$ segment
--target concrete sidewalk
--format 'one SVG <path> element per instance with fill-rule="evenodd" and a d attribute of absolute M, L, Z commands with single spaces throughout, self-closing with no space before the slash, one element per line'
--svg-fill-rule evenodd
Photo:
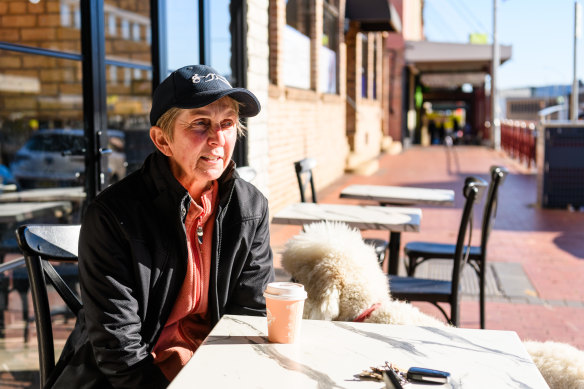
<path fill-rule="evenodd" d="M 377 184 L 452 189 L 456 192 L 455 206 L 450 208 L 438 207 L 424 207 L 420 233 L 402 233 L 402 246 L 409 241 L 418 240 L 454 243 L 464 198 L 460 192 L 465 178 L 470 175 L 480 176 L 489 182 L 488 172 L 491 165 L 504 165 L 511 173 L 500 190 L 497 216 L 488 247 L 489 273 L 487 295 L 487 329 L 514 330 L 523 339 L 563 341 L 584 349 L 584 212 L 542 209 L 537 206 L 537 178 L 534 171 L 498 152 L 479 146 L 456 146 L 450 149 L 440 146 L 411 148 L 397 155 L 382 155 L 379 159 L 379 170 L 370 176 L 346 174 L 328 187 L 319 189 L 317 172 L 315 176 L 320 202 L 354 204 L 368 204 L 364 201 L 340 199 L 339 194 L 343 187 L 353 184 Z M 463 301 L 461 305 L 461 327 L 479 328 L 478 290 L 475 274 L 468 271 L 463 277 Z M 300 227 L 272 224 L 271 229 L 271 241 L 275 256 L 276 275 L 281 280 L 289 277 L 280 265 L 280 254 L 286 241 L 300 231 Z M 426 267 L 418 269 L 417 276 L 426 274 L 438 277 L 448 277 L 448 264 L 430 261 Z M 482 203 L 477 209 L 477 217 L 473 234 L 473 243 L 479 244 Z M 438 310 L 430 304 L 418 303 L 418 307 L 426 313 L 443 318 Z M 387 238 L 387 233 L 382 231 L 365 231 L 363 236 Z"/>

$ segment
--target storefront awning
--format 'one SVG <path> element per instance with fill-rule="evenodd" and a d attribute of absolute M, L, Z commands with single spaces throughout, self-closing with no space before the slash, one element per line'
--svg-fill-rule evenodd
<path fill-rule="evenodd" d="M 394 6 L 390 3 L 390 0 L 346 0 L 345 17 L 350 20 L 360 22 L 360 31 L 384 31 L 401 32 L 402 28 L 401 24 L 401 20 L 397 11 Z"/>
<path fill-rule="evenodd" d="M 486 72 L 473 72 L 469 73 L 422 73 L 420 80 L 423 85 L 430 88 L 446 88 L 459 87 L 465 84 L 469 84 L 475 87 L 480 87 L 484 85 L 485 81 Z"/>
<path fill-rule="evenodd" d="M 473 72 L 490 73 L 492 58 L 492 45 L 451 43 L 422 41 L 407 41 L 405 45 L 405 55 L 406 63 L 412 68 L 421 73 L 468 73 Z M 511 58 L 511 46 L 500 45 L 500 63 L 503 63 Z"/>

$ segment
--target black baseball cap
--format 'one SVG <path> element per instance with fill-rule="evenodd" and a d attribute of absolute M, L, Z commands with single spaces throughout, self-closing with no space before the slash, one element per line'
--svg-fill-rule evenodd
<path fill-rule="evenodd" d="M 154 126 L 160 117 L 169 109 L 174 107 L 187 109 L 204 107 L 223 97 L 228 96 L 243 104 L 240 108 L 239 117 L 254 117 L 260 112 L 260 104 L 255 95 L 245 88 L 233 88 L 224 76 L 211 67 L 204 65 L 189 65 L 181 68 L 171 73 L 154 91 L 150 116 L 150 123 Z"/>

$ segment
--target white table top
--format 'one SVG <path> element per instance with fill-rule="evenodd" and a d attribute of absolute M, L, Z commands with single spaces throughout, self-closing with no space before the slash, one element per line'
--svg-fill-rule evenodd
<path fill-rule="evenodd" d="M 356 199 L 371 200 L 383 203 L 401 204 L 408 205 L 432 205 L 451 206 L 454 204 L 455 192 L 452 190 L 411 187 L 390 186 L 378 185 L 351 185 L 341 190 L 340 198 L 351 198 Z"/>
<path fill-rule="evenodd" d="M 61 187 L 59 188 L 52 188 L 34 189 L 5 193 L 0 194 L 0 203 L 15 202 L 31 202 L 54 201 L 62 201 L 81 202 L 87 197 L 83 187 Z"/>
<path fill-rule="evenodd" d="M 54 201 L 52 202 L 27 202 L 5 203 L 0 203 L 0 222 L 5 223 L 19 222 L 32 219 L 40 216 L 44 216 L 51 212 L 57 217 L 63 216 L 72 212 L 72 206 L 70 202 L 66 201 Z"/>
<path fill-rule="evenodd" d="M 281 224 L 285 224 L 302 225 L 320 221 L 334 221 L 343 222 L 355 228 L 362 230 L 382 230 L 397 231 L 401 232 L 406 231 L 419 231 L 422 212 L 419 208 L 390 207 L 337 204 L 311 203 L 294 203 L 284 208 L 273 217 L 272 223 Z"/>
<path fill-rule="evenodd" d="M 381 366 L 387 361 L 404 371 L 413 366 L 431 368 L 451 372 L 450 385 L 429 385 L 411 384 L 407 388 L 548 388 L 539 371 L 532 361 L 515 332 L 452 328 L 439 328 L 362 323 L 303 320 L 301 340 L 295 344 L 272 344 L 267 341 L 266 317 L 235 316 L 225 315 L 168 388 L 172 389 L 197 387 L 220 388 L 370 388 L 383 389 L 383 382 L 359 380 L 358 374 L 375 366 Z"/>

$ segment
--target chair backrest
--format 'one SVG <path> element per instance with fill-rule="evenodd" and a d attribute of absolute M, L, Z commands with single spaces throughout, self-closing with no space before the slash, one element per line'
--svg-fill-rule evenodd
<path fill-rule="evenodd" d="M 460 278 L 463 267 L 466 261 L 467 250 L 470 250 L 470 236 L 472 229 L 472 219 L 474 206 L 481 201 L 488 186 L 486 181 L 477 177 L 466 177 L 463 190 L 463 194 L 466 199 L 462 215 L 457 238 L 452 275 L 452 297 L 454 301 L 451 307 L 457 306 L 459 295 Z"/>
<path fill-rule="evenodd" d="M 317 204 L 317 199 L 313 176 L 312 169 L 316 167 L 316 160 L 312 158 L 306 158 L 301 160 L 294 163 L 295 169 L 300 191 L 301 202 L 306 202 L 306 188 L 309 183 L 311 188 L 312 202 Z"/>
<path fill-rule="evenodd" d="M 82 303 L 78 297 L 67 285 L 49 261 L 66 262 L 77 262 L 78 242 L 80 229 L 80 225 L 38 225 L 25 225 L 17 228 L 17 236 L 18 244 L 24 256 L 29 277 L 34 308 L 39 352 L 39 360 L 41 383 L 41 388 L 45 385 L 50 374 L 55 367 L 53 336 L 51 314 L 46 286 L 46 279 L 48 279 L 71 311 L 76 315 L 82 307 Z"/>
<path fill-rule="evenodd" d="M 499 166 L 491 166 L 490 171 L 490 176 L 491 180 L 489 184 L 488 193 L 484 207 L 482 223 L 481 238 L 481 253 L 486 259 L 486 252 L 488 239 L 496 216 L 498 197 L 498 191 L 500 186 L 504 183 L 505 179 L 509 172 L 505 167 Z"/>

